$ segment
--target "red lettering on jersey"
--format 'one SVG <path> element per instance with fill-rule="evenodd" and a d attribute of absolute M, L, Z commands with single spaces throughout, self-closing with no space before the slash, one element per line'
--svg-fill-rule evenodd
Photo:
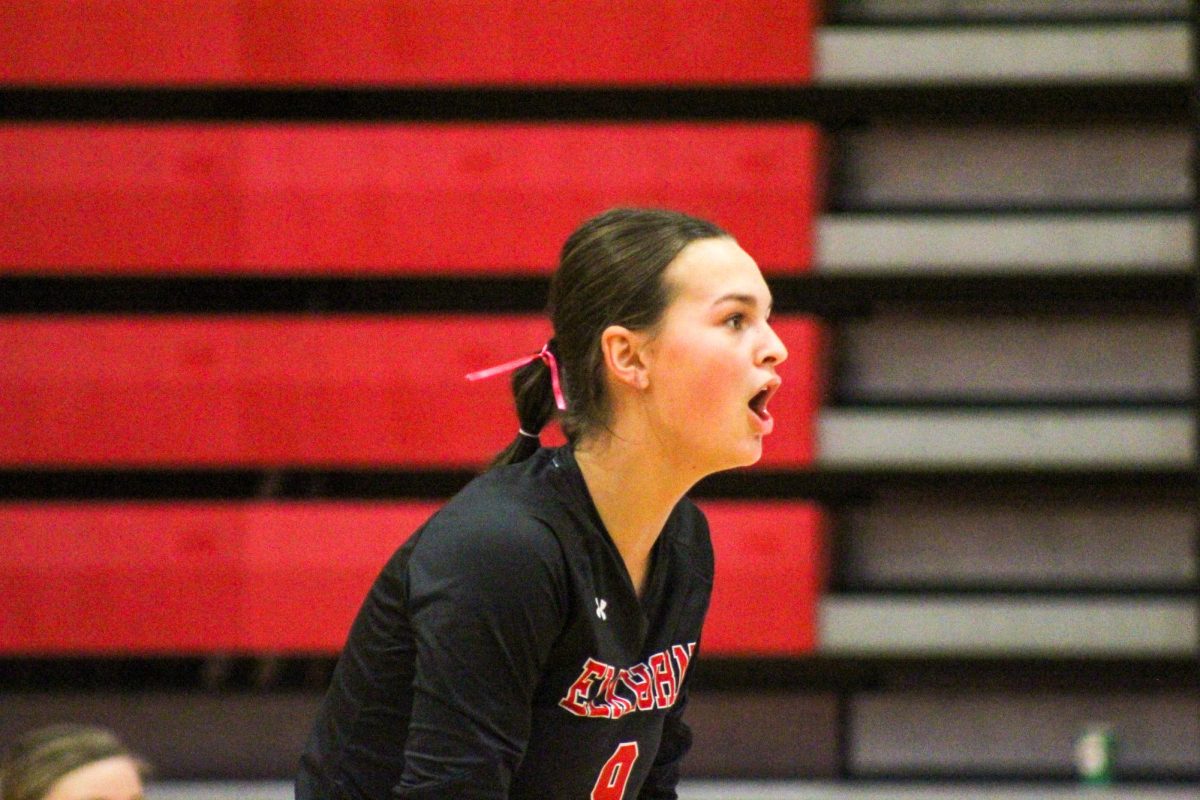
<path fill-rule="evenodd" d="M 613 685 L 616 681 L 616 669 L 610 665 L 602 664 L 604 671 L 599 683 L 599 688 L 596 694 L 596 698 L 589 702 L 586 716 L 593 717 L 610 718 L 614 715 L 612 709 L 606 700 L 606 696 L 611 695 Z"/>
<path fill-rule="evenodd" d="M 654 706 L 654 701 L 652 685 L 652 676 L 646 663 L 641 663 L 622 671 L 623 681 L 633 691 L 637 709 L 641 711 L 653 710 Z"/>
<path fill-rule="evenodd" d="M 670 708 L 677 702 L 682 684 L 694 654 L 696 645 L 693 641 L 686 645 L 678 644 L 652 655 L 645 662 L 619 669 L 590 657 L 580 673 L 558 705 L 576 716 L 594 718 L 618 719 L 631 712 Z"/>
<path fill-rule="evenodd" d="M 612 719 L 619 719 L 634 709 L 634 703 L 616 693 L 620 687 L 625 670 L 620 671 L 609 675 L 603 685 L 601 691 L 606 706 Z"/>
<path fill-rule="evenodd" d="M 568 690 L 565 696 L 559 701 L 559 705 L 576 716 L 592 716 L 589 712 L 588 696 L 595 681 L 602 678 L 614 669 L 610 666 L 589 658 L 585 664 L 580 675 Z"/>
<path fill-rule="evenodd" d="M 669 708 L 674 704 L 677 692 L 676 680 L 669 656 L 665 650 L 650 657 L 649 663 L 654 675 L 654 691 L 657 708 Z"/>

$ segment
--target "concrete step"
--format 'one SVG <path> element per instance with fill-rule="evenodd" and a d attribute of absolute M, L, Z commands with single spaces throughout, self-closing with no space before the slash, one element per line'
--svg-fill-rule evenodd
<path fill-rule="evenodd" d="M 1110 657 L 1174 656 L 1200 654 L 1200 611 L 1192 598 L 1088 597 L 897 595 L 828 595 L 821 600 L 818 625 L 819 653 L 828 656 L 971 656 Z"/>
<path fill-rule="evenodd" d="M 867 83 L 876 84 L 994 82 L 1005 81 L 1037 82 L 1090 81 L 1123 82 L 1186 79 L 1189 73 L 1190 32 L 1185 22 L 1147 22 L 1141 23 L 1012 25 L 986 24 L 955 27 L 941 25 L 891 27 L 827 26 L 818 32 L 816 54 L 816 80 L 828 84 Z"/>
<path fill-rule="evenodd" d="M 1192 221 L 1188 213 L 1142 212 L 1138 213 L 953 214 L 919 213 L 887 214 L 865 213 L 827 214 L 818 220 L 815 266 L 824 273 L 841 274 L 857 272 L 919 274 L 925 273 L 1072 272 L 1082 269 L 1099 273 L 1174 273 L 1186 271 L 1195 245 Z"/>
<path fill-rule="evenodd" d="M 1057 469 L 1108 468 L 1186 469 L 1194 463 L 1195 413 L 1187 409 L 1147 410 L 1039 409 L 918 410 L 882 408 L 830 408 L 822 409 L 818 419 L 817 466 L 844 468 L 957 468 L 970 469 L 1013 468 Z"/>

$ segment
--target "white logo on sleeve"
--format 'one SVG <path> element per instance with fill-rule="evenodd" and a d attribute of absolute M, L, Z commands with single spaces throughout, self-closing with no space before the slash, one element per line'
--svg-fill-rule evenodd
<path fill-rule="evenodd" d="M 606 621 L 607 619 L 606 613 L 607 601 L 599 598 L 595 598 L 596 608 L 596 614 L 599 619 Z"/>

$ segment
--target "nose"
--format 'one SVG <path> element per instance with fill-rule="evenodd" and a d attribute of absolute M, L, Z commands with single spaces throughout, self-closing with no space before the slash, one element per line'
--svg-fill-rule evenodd
<path fill-rule="evenodd" d="M 777 366 L 786 360 L 788 356 L 787 348 L 771 326 L 766 323 L 765 328 L 765 338 L 759 350 L 757 363 L 761 365 L 770 365 Z"/>

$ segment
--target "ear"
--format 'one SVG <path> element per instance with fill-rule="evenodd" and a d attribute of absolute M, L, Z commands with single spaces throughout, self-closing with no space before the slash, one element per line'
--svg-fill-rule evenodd
<path fill-rule="evenodd" d="M 644 348 L 646 337 L 642 334 L 617 325 L 611 325 L 601 333 L 600 343 L 606 366 L 613 379 L 632 388 L 645 389 L 649 383 Z"/>

